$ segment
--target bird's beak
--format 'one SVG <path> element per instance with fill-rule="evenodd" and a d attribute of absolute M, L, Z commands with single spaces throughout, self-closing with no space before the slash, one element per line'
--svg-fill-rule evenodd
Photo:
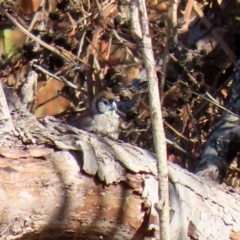
<path fill-rule="evenodd" d="M 117 105 L 115 101 L 114 100 L 111 104 L 111 110 L 113 110 L 117 111 Z"/>
<path fill-rule="evenodd" d="M 125 114 L 119 110 L 117 108 L 117 104 L 114 100 L 111 104 L 111 109 L 112 111 L 116 111 L 116 112 L 120 117 L 125 118 L 126 118 L 126 114 Z"/>

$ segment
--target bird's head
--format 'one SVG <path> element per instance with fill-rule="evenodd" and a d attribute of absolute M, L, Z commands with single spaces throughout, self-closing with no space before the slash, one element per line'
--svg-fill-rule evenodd
<path fill-rule="evenodd" d="M 92 109 L 94 114 L 104 114 L 108 112 L 115 112 L 117 109 L 117 105 L 115 101 L 115 97 L 113 93 L 106 91 L 101 91 L 94 99 L 92 105 Z"/>

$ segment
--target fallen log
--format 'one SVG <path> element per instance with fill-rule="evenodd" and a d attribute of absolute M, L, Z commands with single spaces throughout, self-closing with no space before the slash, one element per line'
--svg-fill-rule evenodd
<path fill-rule="evenodd" d="M 154 154 L 132 145 L 79 130 L 64 124 L 51 117 L 44 118 L 39 122 L 22 108 L 12 113 L 13 123 L 21 134 L 9 133 L 2 133 L 0 140 L 0 200 L 1 208 L 0 239 L 115 239 L 151 239 L 158 236 L 158 215 L 154 206 L 157 202 L 157 172 Z M 240 216 L 239 211 L 240 199 L 239 190 L 197 176 L 173 164 L 169 164 L 170 209 L 171 217 L 170 223 L 171 239 L 239 239 L 240 233 Z"/>

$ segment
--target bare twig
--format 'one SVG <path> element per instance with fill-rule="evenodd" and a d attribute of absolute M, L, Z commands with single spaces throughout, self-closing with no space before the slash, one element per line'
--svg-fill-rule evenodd
<path fill-rule="evenodd" d="M 82 33 L 82 35 L 81 40 L 80 40 L 78 49 L 77 56 L 79 58 L 82 52 L 83 42 L 84 44 L 84 39 L 86 35 L 86 34 L 87 33 L 85 29 Z"/>
<path fill-rule="evenodd" d="M 138 3 L 137 0 L 132 0 L 130 4 L 131 20 L 130 18 L 131 26 L 132 30 L 135 35 L 135 36 L 137 39 L 137 40 L 142 38 L 142 34 L 141 27 L 140 23 L 139 18 Z"/>
<path fill-rule="evenodd" d="M 177 60 L 173 54 L 169 54 L 170 57 L 173 61 L 178 62 L 179 64 L 183 69 L 186 74 L 189 78 L 189 80 L 191 80 L 193 84 L 197 84 L 196 85 L 198 84 L 196 80 L 190 73 L 187 69 L 186 67 L 181 64 L 179 62 L 178 59 Z"/>
<path fill-rule="evenodd" d="M 187 46 L 187 42 L 189 30 L 189 26 L 191 22 L 191 14 L 194 2 L 194 0 L 188 0 L 184 13 L 184 24 L 182 28 L 181 29 L 181 33 L 183 37 L 184 44 Z"/>
<path fill-rule="evenodd" d="M 65 85 L 74 89 L 78 89 L 78 87 L 74 84 L 69 81 L 68 81 L 64 78 L 63 77 L 59 77 L 55 74 L 50 73 L 49 71 L 38 65 L 37 64 L 33 64 L 34 67 L 43 73 L 59 81 L 64 83 Z"/>
<path fill-rule="evenodd" d="M 166 142 L 173 147 L 184 154 L 190 158 L 194 160 L 196 160 L 194 156 L 193 155 L 188 153 L 187 151 L 182 148 L 176 143 L 171 141 L 172 140 L 166 139 Z"/>
<path fill-rule="evenodd" d="M 140 62 L 138 60 L 131 51 L 126 45 L 124 45 L 126 49 L 126 51 L 129 55 L 133 57 L 133 61 L 136 63 Z M 121 43 L 123 44 L 123 42 L 119 36 L 118 36 L 117 32 L 113 29 L 112 31 L 111 29 L 111 32 L 113 36 L 114 37 Z"/>
<path fill-rule="evenodd" d="M 159 180 L 159 201 L 156 206 L 158 209 L 160 225 L 160 240 L 170 240 L 169 221 L 169 201 L 168 178 L 167 158 L 165 132 L 164 132 L 162 114 L 160 101 L 159 94 L 159 90 L 158 81 L 156 73 L 155 62 L 152 47 L 152 43 L 149 30 L 149 25 L 147 12 L 145 2 L 144 0 L 138 0 L 139 9 L 140 13 L 140 17 L 142 28 L 142 37 L 140 45 L 143 55 L 146 72 L 148 80 L 149 94 L 152 124 L 153 137 L 157 159 L 158 174 Z M 134 35 L 138 36 L 139 32 Z"/>
<path fill-rule="evenodd" d="M 171 6 L 168 11 L 169 15 L 170 15 L 169 18 L 171 18 L 171 24 L 172 34 L 173 42 L 176 44 L 178 44 L 178 40 L 177 27 L 177 16 L 178 4 L 178 0 L 171 0 Z M 168 27 L 169 29 L 169 26 Z"/>
<path fill-rule="evenodd" d="M 177 14 L 176 9 L 175 9 L 177 4 L 174 3 L 175 0 L 171 0 L 171 6 L 168 10 L 167 24 L 166 37 L 165 44 L 163 52 L 163 58 L 162 56 L 163 61 L 162 74 L 160 86 L 160 99 L 162 104 L 163 104 L 164 98 L 164 89 L 166 77 L 167 70 L 167 66 L 169 61 L 169 41 L 171 37 L 171 32 L 172 34 L 174 43 L 177 44 L 177 32 L 173 30 L 174 25 L 176 28 L 175 23 L 177 26 L 177 18 L 176 20 Z"/>
<path fill-rule="evenodd" d="M 192 125 L 196 133 L 198 141 L 197 143 L 199 147 L 200 151 L 202 148 L 202 143 L 199 131 L 197 128 L 194 117 L 193 117 L 191 109 L 188 103 L 187 102 L 186 106 L 188 113 L 189 114 Z"/>
<path fill-rule="evenodd" d="M 215 101 L 212 101 L 212 100 L 197 93 L 193 91 L 192 92 L 192 93 L 202 98 L 208 102 L 211 103 L 221 109 L 227 112 L 228 113 L 229 113 L 236 117 L 240 118 L 240 116 L 236 114 L 224 107 L 219 104 Z"/>
<path fill-rule="evenodd" d="M 188 142 L 189 142 L 193 143 L 193 141 L 187 138 L 178 131 L 173 127 L 165 121 L 164 120 L 164 125 L 166 125 L 166 127 L 170 129 L 172 131 L 178 136 Z"/>
<path fill-rule="evenodd" d="M 40 7 L 45 9 L 42 9 L 40 12 L 38 11 L 35 13 L 33 18 L 28 29 L 29 32 L 31 32 L 34 26 L 40 18 L 41 20 L 41 21 L 47 17 L 43 15 L 46 15 L 45 8 L 45 3 L 46 5 L 45 1 L 47 0 L 42 0 L 39 6 Z M 26 40 L 27 43 L 29 41 L 29 37 L 27 35 Z"/>
<path fill-rule="evenodd" d="M 196 92 L 191 90 L 191 93 L 203 99 L 204 100 L 206 100 L 206 104 L 210 103 L 227 112 L 231 114 L 236 117 L 240 118 L 240 116 L 234 113 L 226 108 L 222 106 L 212 97 L 211 98 L 209 93 L 204 94 L 207 96 L 205 96 L 201 95 Z M 174 85 L 170 82 L 168 81 L 166 82 L 170 85 L 173 85 L 169 90 L 165 92 L 165 96 L 164 97 L 168 96 L 172 92 L 177 88 L 181 87 L 177 85 Z M 200 112 L 202 111 L 203 107 L 199 106 L 198 107 L 198 108 L 194 115 L 195 116 Z M 180 81 L 185 86 L 187 85 Z M 215 100 L 212 100 L 213 99 Z M 205 108 L 205 105 L 204 106 Z"/>
<path fill-rule="evenodd" d="M 165 82 L 166 78 L 167 66 L 169 59 L 168 42 L 169 37 L 167 33 L 166 45 L 165 43 L 165 45 L 163 53 L 163 60 L 162 75 L 161 79 L 160 88 L 161 104 L 162 102 L 162 105 L 165 97 L 164 90 Z"/>

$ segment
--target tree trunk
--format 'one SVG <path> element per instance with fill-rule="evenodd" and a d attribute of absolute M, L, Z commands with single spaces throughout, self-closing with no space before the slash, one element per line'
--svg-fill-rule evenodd
<path fill-rule="evenodd" d="M 149 239 L 154 236 L 158 236 L 158 215 L 154 207 L 158 200 L 158 190 L 156 161 L 154 155 L 147 151 L 134 146 L 85 132 L 63 124 L 52 118 L 46 118 L 39 122 L 22 108 L 12 114 L 14 125 L 18 136 L 8 133 L 2 134 L 0 140 L 0 183 L 1 187 L 0 202 L 1 208 L 0 239 L 103 239 Z M 238 190 L 211 181 L 207 181 L 182 169 L 176 165 L 169 164 L 170 211 L 171 217 L 170 221 L 171 239 L 219 239 L 239 239 L 240 235 L 240 198 Z"/>

